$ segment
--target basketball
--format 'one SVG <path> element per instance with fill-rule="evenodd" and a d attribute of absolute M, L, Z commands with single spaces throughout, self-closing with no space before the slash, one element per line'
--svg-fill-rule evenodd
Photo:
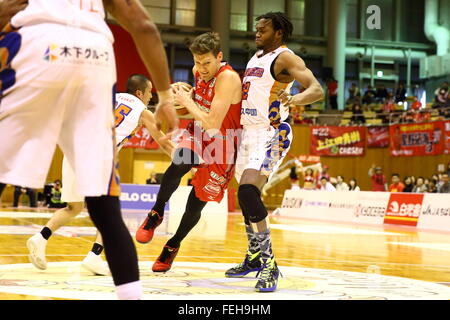
<path fill-rule="evenodd" d="M 192 88 L 193 87 L 189 84 L 184 82 L 177 82 L 170 85 L 175 92 L 175 89 L 181 89 L 185 91 L 185 92 L 189 92 Z M 183 106 L 175 103 L 174 105 L 177 113 L 180 116 L 189 114 L 189 111 Z"/>

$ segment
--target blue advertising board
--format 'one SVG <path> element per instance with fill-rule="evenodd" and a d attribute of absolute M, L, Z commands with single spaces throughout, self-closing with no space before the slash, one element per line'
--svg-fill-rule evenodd
<path fill-rule="evenodd" d="M 122 209 L 127 209 L 146 210 L 150 211 L 154 205 L 161 185 L 149 185 L 127 184 L 121 184 L 121 193 L 120 200 Z M 169 211 L 169 203 L 167 203 L 165 207 L 165 211 Z"/>

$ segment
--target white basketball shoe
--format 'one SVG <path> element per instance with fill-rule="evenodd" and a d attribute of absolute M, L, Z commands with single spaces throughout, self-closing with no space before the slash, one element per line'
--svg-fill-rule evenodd
<path fill-rule="evenodd" d="M 27 247 L 29 251 L 29 259 L 32 264 L 38 269 L 45 270 L 47 267 L 46 257 L 45 254 L 47 242 L 40 233 L 37 233 L 27 240 Z"/>
<path fill-rule="evenodd" d="M 96 275 L 103 275 L 105 276 L 110 275 L 110 271 L 108 266 L 106 262 L 102 260 L 102 258 L 91 251 L 90 250 L 87 256 L 86 256 L 82 262 L 82 266 L 89 271 L 95 274 Z"/>

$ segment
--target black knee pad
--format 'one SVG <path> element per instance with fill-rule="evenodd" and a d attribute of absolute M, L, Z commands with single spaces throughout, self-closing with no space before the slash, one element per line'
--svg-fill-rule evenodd
<path fill-rule="evenodd" d="M 265 219 L 268 214 L 266 209 L 260 197 L 261 193 L 259 189 L 255 186 L 251 184 L 245 184 L 239 186 L 238 192 L 238 196 L 239 202 L 245 218 L 253 223 L 257 223 Z"/>

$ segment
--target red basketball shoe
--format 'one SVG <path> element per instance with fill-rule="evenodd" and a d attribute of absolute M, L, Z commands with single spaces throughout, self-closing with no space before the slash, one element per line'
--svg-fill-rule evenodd
<path fill-rule="evenodd" d="M 158 213 L 156 211 L 152 210 L 151 210 L 144 222 L 143 222 L 139 228 L 136 233 L 136 240 L 140 243 L 147 243 L 151 241 L 153 237 L 154 233 L 154 231 L 162 222 L 164 217 L 160 217 Z"/>
<path fill-rule="evenodd" d="M 167 245 L 165 245 L 160 255 L 153 265 L 152 270 L 155 272 L 165 272 L 171 269 L 172 264 L 178 252 L 179 248 L 173 248 Z"/>

